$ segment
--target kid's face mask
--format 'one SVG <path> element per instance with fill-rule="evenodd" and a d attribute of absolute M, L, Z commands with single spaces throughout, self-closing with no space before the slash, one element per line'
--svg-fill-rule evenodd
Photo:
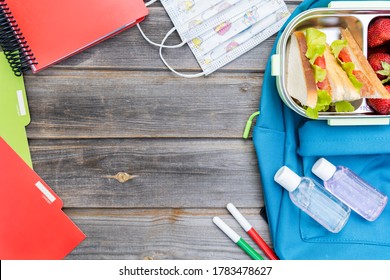
<path fill-rule="evenodd" d="M 160 0 L 171 19 L 175 27 L 170 30 L 160 44 L 153 43 L 147 38 L 138 25 L 141 33 L 148 42 L 160 47 L 160 57 L 166 66 L 173 72 L 181 76 L 189 78 L 210 74 L 253 48 L 280 30 L 290 14 L 283 0 Z M 195 56 L 203 72 L 193 75 L 187 75 L 176 72 L 166 61 L 162 54 L 163 48 L 176 48 L 182 46 L 187 43 Z M 174 46 L 167 46 L 163 44 L 174 31 L 178 32 L 182 40 L 181 44 Z M 147 5 L 156 2 L 151 0 Z"/>

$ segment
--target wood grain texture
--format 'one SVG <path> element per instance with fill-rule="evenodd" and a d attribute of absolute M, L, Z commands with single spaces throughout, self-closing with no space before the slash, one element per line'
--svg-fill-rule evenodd
<path fill-rule="evenodd" d="M 249 115 L 258 110 L 262 79 L 262 74 L 254 73 L 216 73 L 206 78 L 186 79 L 172 75 L 168 72 L 132 71 L 103 71 L 61 70 L 55 69 L 45 71 L 38 75 L 25 77 L 32 122 L 27 128 L 29 138 L 124 138 L 128 137 L 135 138 L 175 137 L 182 138 L 240 138 Z"/>
<path fill-rule="evenodd" d="M 197 259 L 201 260 L 214 259 L 234 259 L 249 260 L 251 259 L 214 225 L 211 219 L 215 216 L 219 216 L 263 256 L 266 258 L 263 253 L 246 234 L 245 232 L 229 213 L 226 209 L 142 209 L 134 210 L 122 209 L 70 209 L 65 211 L 78 226 L 83 230 L 87 237 L 66 259 L 150 259 L 159 260 L 168 259 L 172 260 L 177 259 Z M 248 209 L 239 209 L 256 229 L 267 243 L 271 244 L 268 227 L 265 221 L 260 217 L 258 208 Z"/>
<path fill-rule="evenodd" d="M 65 141 L 53 140 L 45 141 L 39 140 L 30 141 L 34 169 L 52 188 L 63 200 L 65 207 L 94 208 L 201 208 L 207 207 L 212 208 L 224 207 L 230 201 L 242 207 L 261 207 L 263 202 L 256 158 L 251 141 L 235 140 L 184 140 L 168 139 L 140 140 L 120 139 L 116 140 L 106 139 L 102 140 L 79 140 Z M 125 172 L 138 177 L 121 184 L 114 176 L 119 172 Z"/>
<path fill-rule="evenodd" d="M 86 69 L 93 68 L 126 69 L 139 70 L 162 69 L 167 69 L 160 59 L 158 52 L 158 47 L 153 46 L 146 42 L 136 27 L 133 27 L 101 43 L 63 61 L 54 67 L 79 68 L 81 67 Z M 275 35 L 252 50 L 223 68 L 225 70 L 239 70 L 247 72 L 253 71 L 257 72 L 264 68 L 275 39 Z M 173 26 L 173 25 L 163 7 L 156 3 L 150 7 L 150 13 L 141 24 L 142 28 L 147 36 L 153 41 L 157 43 L 161 42 L 165 35 Z M 177 49 L 163 51 L 167 60 L 175 69 L 186 71 L 200 71 L 199 65 L 190 50 L 187 45 Z M 181 42 L 177 33 L 172 33 L 172 38 L 167 40 L 166 44 L 176 45 Z M 295 9 L 297 1 L 287 1 L 290 12 Z"/>
<path fill-rule="evenodd" d="M 250 259 L 212 223 L 212 217 L 218 215 L 251 244 L 256 247 L 224 207 L 229 202 L 233 202 L 261 234 L 267 243 L 271 244 L 268 226 L 259 215 L 259 208 L 263 206 L 263 196 L 253 142 L 241 140 L 241 136 L 248 116 L 258 109 L 264 70 L 275 39 L 275 35 L 241 57 L 206 78 L 186 79 L 178 77 L 166 69 L 159 57 L 157 48 L 148 44 L 134 27 L 35 75 L 27 74 L 25 80 L 32 122 L 27 129 L 35 171 L 42 177 L 63 200 L 66 214 L 87 234 L 87 239 L 66 258 L 71 259 Z M 141 25 L 150 39 L 159 42 L 173 25 L 160 3 L 156 3 L 150 9 L 150 14 Z M 189 48 L 185 46 L 179 49 L 164 51 L 165 57 L 173 67 L 181 71 L 195 73 L 200 69 Z M 302 1 L 286 1 L 291 12 Z M 179 36 L 174 33 L 167 43 L 178 44 Z"/>

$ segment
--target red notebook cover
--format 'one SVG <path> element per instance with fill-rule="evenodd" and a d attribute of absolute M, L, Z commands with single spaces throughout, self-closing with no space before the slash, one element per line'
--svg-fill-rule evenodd
<path fill-rule="evenodd" d="M 29 46 L 38 64 L 32 66 L 33 73 L 39 71 L 101 41 L 110 37 L 132 26 L 142 20 L 149 13 L 143 1 L 144 0 L 4 0 Z"/>
<path fill-rule="evenodd" d="M 61 200 L 37 174 L 20 158 L 4 140 L 0 136 L 0 176 L 1 180 L 0 187 L 0 259 L 5 260 L 12 259 L 10 260 L 21 259 L 30 260 L 34 259 L 47 260 L 63 259 L 68 254 L 80 243 L 85 239 L 85 235 L 68 217 L 61 209 L 63 204 Z"/>

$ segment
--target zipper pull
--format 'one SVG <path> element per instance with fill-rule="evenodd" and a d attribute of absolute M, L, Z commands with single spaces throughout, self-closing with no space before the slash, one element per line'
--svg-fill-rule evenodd
<path fill-rule="evenodd" d="M 251 115 L 246 123 L 246 124 L 242 138 L 243 137 L 244 139 L 248 139 L 249 135 L 252 125 L 254 118 L 258 116 L 260 113 L 260 111 L 258 111 L 256 112 Z"/>

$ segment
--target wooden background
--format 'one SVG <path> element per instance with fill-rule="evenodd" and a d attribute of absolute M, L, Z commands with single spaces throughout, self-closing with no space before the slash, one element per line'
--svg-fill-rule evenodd
<path fill-rule="evenodd" d="M 88 237 L 66 258 L 71 259 L 250 259 L 211 222 L 214 216 L 219 216 L 256 248 L 254 244 L 226 210 L 225 205 L 229 202 L 234 203 L 261 234 L 266 241 L 271 244 L 267 223 L 258 215 L 263 203 L 262 191 L 255 153 L 252 142 L 241 138 L 245 123 L 250 114 L 258 110 L 262 82 L 265 65 L 275 40 L 274 36 L 238 59 L 206 78 L 187 79 L 176 76 L 165 68 L 158 55 L 158 49 L 148 44 L 134 27 L 36 75 L 26 74 L 25 79 L 32 121 L 27 130 L 35 170 L 64 201 L 64 210 Z M 160 42 L 165 34 L 173 25 L 160 3 L 150 6 L 150 14 L 142 24 L 145 33 L 154 41 Z M 200 69 L 189 48 L 185 46 L 179 49 L 165 51 L 166 57 L 173 67 L 183 72 L 196 73 Z M 291 12 L 301 1 L 285 1 Z M 173 34 L 170 44 L 180 43 L 178 36 Z M 125 175 L 121 171 L 137 178 L 130 179 Z"/>

